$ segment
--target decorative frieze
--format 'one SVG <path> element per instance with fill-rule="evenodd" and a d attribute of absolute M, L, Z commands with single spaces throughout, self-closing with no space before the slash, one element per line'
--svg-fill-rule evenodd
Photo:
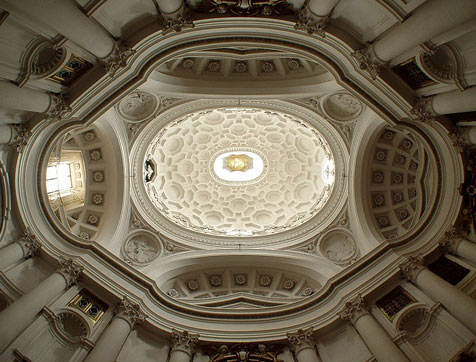
<path fill-rule="evenodd" d="M 314 345 L 315 343 L 312 332 L 312 327 L 304 330 L 300 329 L 294 333 L 287 333 L 288 341 L 291 349 L 297 354 L 304 349 L 310 348 L 314 349 Z"/>
<path fill-rule="evenodd" d="M 267 346 L 263 344 L 235 344 L 230 346 L 222 345 L 217 348 L 214 346 L 205 346 L 204 349 L 210 357 L 210 362 L 238 362 L 236 361 L 245 362 L 277 362 L 282 361 L 277 359 L 277 355 L 282 351 L 282 345 L 273 345 Z"/>
<path fill-rule="evenodd" d="M 77 283 L 80 277 L 84 267 L 76 263 L 73 259 L 67 258 L 63 258 L 59 260 L 60 268 L 56 271 L 64 276 L 68 287 L 73 284 Z"/>
<path fill-rule="evenodd" d="M 140 324 L 147 318 L 146 314 L 142 312 L 139 304 L 134 302 L 125 295 L 122 300 L 117 307 L 117 311 L 116 313 L 117 317 L 121 318 L 127 321 L 130 325 L 132 329 L 136 325 Z"/>
<path fill-rule="evenodd" d="M 180 332 L 180 331 L 173 329 L 172 332 L 172 336 L 171 347 L 172 351 L 181 351 L 187 353 L 191 356 L 198 342 L 199 334 L 192 334 L 185 331 Z"/>
<path fill-rule="evenodd" d="M 361 294 L 359 294 L 349 301 L 345 303 L 345 306 L 339 314 L 340 318 L 344 320 L 347 320 L 354 324 L 360 317 L 364 315 L 369 313 L 367 306 Z"/>

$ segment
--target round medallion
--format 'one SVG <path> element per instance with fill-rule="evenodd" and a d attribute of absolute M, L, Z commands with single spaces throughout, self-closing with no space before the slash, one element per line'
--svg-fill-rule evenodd
<path fill-rule="evenodd" d="M 126 240 L 123 246 L 123 252 L 127 259 L 137 264 L 147 264 L 151 262 L 158 256 L 160 252 L 159 243 L 155 236 L 151 233 L 146 231 L 137 231 L 130 234 Z"/>
<path fill-rule="evenodd" d="M 119 114 L 127 120 L 133 122 L 140 122 L 150 117 L 154 112 L 157 106 L 157 99 L 153 95 L 143 92 L 133 92 L 121 100 L 117 108 Z"/>

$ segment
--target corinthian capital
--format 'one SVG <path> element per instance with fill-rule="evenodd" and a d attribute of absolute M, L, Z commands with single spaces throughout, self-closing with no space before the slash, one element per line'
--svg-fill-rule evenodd
<path fill-rule="evenodd" d="M 327 25 L 329 20 L 329 16 L 320 16 L 312 12 L 309 8 L 309 2 L 306 3 L 299 12 L 299 16 L 294 28 L 298 30 L 302 30 L 306 31 L 310 35 L 315 33 L 324 38 Z"/>
<path fill-rule="evenodd" d="M 12 135 L 11 139 L 9 143 L 18 153 L 22 153 L 24 149 L 27 145 L 31 135 L 31 132 L 22 125 L 20 124 L 14 124 L 10 126 L 12 130 Z"/>
<path fill-rule="evenodd" d="M 17 241 L 23 250 L 24 256 L 24 258 L 29 258 L 38 255 L 42 245 L 37 239 L 35 235 L 33 234 L 29 228 L 27 228 L 20 237 L 18 241 Z"/>
<path fill-rule="evenodd" d="M 198 341 L 199 335 L 197 334 L 190 334 L 186 331 L 181 332 L 177 330 L 173 329 L 172 334 L 172 347 L 171 345 L 172 350 L 179 350 L 191 355 Z"/>
<path fill-rule="evenodd" d="M 60 268 L 56 271 L 62 274 L 66 281 L 68 286 L 76 283 L 79 279 L 84 268 L 84 267 L 76 263 L 73 259 L 67 258 L 63 258 L 59 260 Z"/>
<path fill-rule="evenodd" d="M 379 59 L 375 53 L 373 45 L 369 45 L 360 48 L 353 53 L 351 55 L 356 59 L 359 64 L 360 68 L 365 71 L 370 75 L 372 79 L 376 79 L 383 67 L 385 67 L 387 63 Z"/>
<path fill-rule="evenodd" d="M 349 301 L 346 302 L 344 307 L 339 314 L 341 319 L 350 321 L 354 324 L 361 316 L 369 313 L 367 306 L 364 300 L 360 294 Z"/>
<path fill-rule="evenodd" d="M 404 262 L 399 265 L 399 267 L 401 270 L 403 276 L 408 280 L 415 283 L 416 277 L 420 271 L 424 269 L 423 260 L 421 255 L 417 255 L 415 256 L 411 256 Z"/>
<path fill-rule="evenodd" d="M 440 246 L 445 253 L 454 254 L 456 254 L 459 243 L 464 239 L 462 237 L 458 235 L 457 229 L 453 227 L 449 231 L 445 232 L 445 235 L 443 239 L 439 242 Z"/>
<path fill-rule="evenodd" d="M 182 6 L 179 9 L 172 13 L 166 13 L 162 12 L 164 29 L 163 30 L 163 35 L 167 34 L 173 31 L 179 32 L 186 28 L 193 28 L 195 25 L 191 19 L 191 14 L 190 10 L 186 4 L 182 2 Z"/>
<path fill-rule="evenodd" d="M 48 114 L 48 118 L 53 121 L 58 121 L 62 119 L 67 113 L 71 112 L 71 108 L 67 102 L 64 96 L 60 94 L 50 94 L 50 104 L 48 109 L 46 113 Z"/>
<path fill-rule="evenodd" d="M 432 105 L 433 97 L 421 97 L 416 99 L 414 103 L 414 107 L 412 108 L 411 112 L 416 119 L 424 122 L 428 122 L 432 121 L 437 114 L 435 112 Z"/>
<path fill-rule="evenodd" d="M 130 58 L 135 52 L 135 50 L 125 47 L 121 47 L 116 43 L 113 50 L 110 55 L 106 57 L 101 59 L 104 66 L 111 77 L 112 77 L 122 68 L 126 66 Z"/>
<path fill-rule="evenodd" d="M 141 311 L 140 305 L 138 303 L 134 303 L 131 299 L 126 296 L 124 296 L 122 300 L 117 307 L 117 316 L 127 321 L 130 325 L 132 330 L 133 327 L 143 322 L 147 317 L 147 315 Z"/>
<path fill-rule="evenodd" d="M 290 347 L 296 354 L 302 350 L 308 348 L 314 348 L 314 341 L 312 333 L 312 327 L 304 330 L 300 329 L 294 333 L 288 333 L 287 336 Z"/>

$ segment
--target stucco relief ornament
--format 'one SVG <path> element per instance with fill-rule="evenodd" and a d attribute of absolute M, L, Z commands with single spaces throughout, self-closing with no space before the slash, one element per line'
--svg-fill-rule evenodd
<path fill-rule="evenodd" d="M 115 75 L 120 69 L 125 67 L 130 58 L 136 51 L 130 48 L 121 47 L 116 43 L 113 50 L 110 55 L 102 59 L 101 60 L 108 73 L 110 77 L 114 77 Z"/>
<path fill-rule="evenodd" d="M 35 235 L 33 234 L 29 228 L 28 227 L 20 237 L 18 241 L 23 250 L 24 256 L 25 259 L 38 255 L 42 246 L 42 244 L 37 240 Z"/>
<path fill-rule="evenodd" d="M 195 347 L 198 342 L 199 334 L 192 334 L 185 331 L 181 332 L 173 328 L 172 333 L 172 340 L 171 342 L 173 351 L 179 350 L 191 355 Z"/>
<path fill-rule="evenodd" d="M 145 120 L 151 116 L 156 108 L 158 102 L 154 96 L 150 94 L 144 92 L 140 92 L 136 91 L 138 92 L 133 92 L 128 95 L 122 100 L 118 103 L 117 109 L 121 116 L 122 116 L 131 122 L 140 122 Z"/>
<path fill-rule="evenodd" d="M 84 268 L 84 267 L 76 263 L 73 259 L 67 258 L 63 258 L 59 260 L 59 262 L 60 266 L 58 272 L 63 275 L 63 276 L 66 280 L 68 285 L 76 284 L 79 279 Z"/>
<path fill-rule="evenodd" d="M 368 46 L 361 47 L 361 48 L 350 54 L 355 58 L 359 64 L 360 69 L 366 71 L 371 77 L 371 78 L 375 80 L 384 66 L 387 64 L 377 57 L 374 51 L 373 45 Z"/>
<path fill-rule="evenodd" d="M 127 257 L 133 261 L 140 263 L 146 263 L 150 262 L 157 256 L 158 250 L 157 246 L 151 241 L 143 239 L 137 239 L 131 238 L 127 243 L 125 247 L 125 251 L 127 255 Z"/>
<path fill-rule="evenodd" d="M 185 28 L 194 28 L 195 24 L 193 22 L 191 18 L 191 12 L 187 5 L 183 3 L 181 7 L 176 11 L 172 13 L 162 13 L 164 29 L 163 28 L 162 34 L 165 35 L 173 31 L 178 32 L 182 31 Z"/>
<path fill-rule="evenodd" d="M 296 354 L 303 349 L 311 347 L 314 348 L 314 342 L 312 332 L 312 327 L 304 330 L 300 329 L 294 333 L 287 333 L 288 342 L 291 348 Z"/>
<path fill-rule="evenodd" d="M 307 1 L 300 11 L 298 19 L 294 27 L 297 30 L 301 30 L 306 31 L 309 35 L 316 34 L 324 38 L 327 25 L 329 20 L 328 16 L 320 16 L 315 14 L 310 10 L 308 6 L 308 2 Z"/>
<path fill-rule="evenodd" d="M 134 303 L 131 299 L 126 296 L 124 296 L 122 300 L 117 307 L 117 315 L 127 321 L 131 326 L 132 329 L 134 326 L 139 324 L 143 322 L 148 316 L 142 312 L 139 303 Z"/>

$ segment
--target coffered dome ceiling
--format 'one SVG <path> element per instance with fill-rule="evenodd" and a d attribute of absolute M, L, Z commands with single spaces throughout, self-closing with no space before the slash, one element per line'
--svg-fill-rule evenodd
<path fill-rule="evenodd" d="M 140 212 L 154 229 L 172 237 L 184 237 L 184 242 L 197 241 L 203 245 L 264 245 L 285 239 L 290 243 L 289 234 L 310 236 L 325 228 L 341 208 L 346 195 L 343 175 L 346 168 L 344 144 L 338 133 L 315 112 L 297 108 L 291 113 L 284 113 L 292 108 L 276 102 L 249 102 L 238 107 L 235 101 L 208 101 L 204 108 L 203 102 L 192 102 L 163 113 L 149 124 L 137 137 L 132 150 L 133 166 L 139 176 L 134 179 L 133 197 Z"/>
<path fill-rule="evenodd" d="M 327 142 L 317 131 L 301 121 L 285 114 L 251 109 L 230 108 L 195 113 L 188 115 L 160 131 L 147 148 L 146 155 L 145 186 L 148 196 L 158 211 L 174 223 L 198 232 L 224 236 L 241 236 L 264 235 L 290 229 L 302 224 L 322 209 L 331 194 L 334 176 L 333 157 Z M 248 180 L 247 174 L 254 178 Z"/>

